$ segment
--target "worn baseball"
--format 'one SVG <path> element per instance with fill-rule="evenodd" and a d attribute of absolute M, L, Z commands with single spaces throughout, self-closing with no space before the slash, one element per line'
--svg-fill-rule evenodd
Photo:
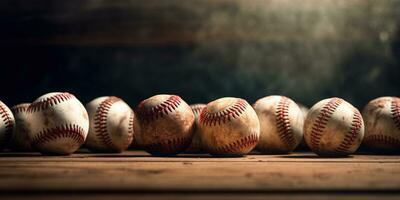
<path fill-rule="evenodd" d="M 369 102 L 366 106 L 363 111 L 363 115 L 365 122 L 365 136 L 363 142 L 368 147 L 377 152 L 388 153 L 396 153 L 400 152 L 400 98 L 396 97 L 380 97 Z"/>
<path fill-rule="evenodd" d="M 211 102 L 203 109 L 200 115 L 199 124 L 201 142 L 206 151 L 211 154 L 217 156 L 242 156 L 250 152 L 255 147 L 259 140 L 260 136 L 260 124 L 256 113 L 246 100 L 238 98 L 228 97 L 223 98 Z"/>
<path fill-rule="evenodd" d="M 138 134 L 137 141 L 142 148 L 153 155 L 164 156 L 175 155 L 185 150 L 191 143 L 193 135 L 193 129 L 195 117 L 189 105 L 182 99 L 176 95 L 159 94 L 149 98 L 141 102 L 138 106 L 136 110 L 137 115 L 140 127 L 140 130 Z"/>
<path fill-rule="evenodd" d="M 133 125 L 135 116 L 131 108 L 120 98 L 114 96 L 98 97 L 91 101 L 85 106 L 89 116 L 89 132 L 85 144 L 88 149 L 94 152 L 121 152 L 127 149 L 131 143 L 134 137 L 134 132 Z"/>
<path fill-rule="evenodd" d="M 298 105 L 292 100 L 284 96 L 267 96 L 256 101 L 253 106 L 258 116 L 260 123 L 260 140 L 256 148 L 258 150 L 263 153 L 288 153 L 294 150 L 300 143 L 303 137 L 303 131 L 304 117 Z"/>
<path fill-rule="evenodd" d="M 28 116 L 27 117 L 30 122 L 29 133 L 29 137 L 34 148 L 44 154 L 50 154 L 67 155 L 73 153 L 84 143 L 88 133 L 89 125 L 89 121 L 87 111 L 79 100 L 73 95 L 69 93 L 53 92 L 44 95 L 35 100 L 27 109 Z"/>
<path fill-rule="evenodd" d="M 190 106 L 195 116 L 194 134 L 193 137 L 192 141 L 190 145 L 185 151 L 187 153 L 202 153 L 202 147 L 200 139 L 200 132 L 199 134 L 200 129 L 198 128 L 199 124 L 199 116 L 202 110 L 202 109 L 206 107 L 206 104 L 194 104 Z"/>
<path fill-rule="evenodd" d="M 13 133 L 15 126 L 15 120 L 13 115 L 10 109 L 1 101 L 0 102 L 0 146 L 0 150 L 2 150 L 10 146 Z"/>
<path fill-rule="evenodd" d="M 364 135 L 364 125 L 362 117 L 359 111 L 349 103 L 340 98 L 332 98 L 323 100 L 314 105 L 310 110 L 306 118 L 304 126 L 304 136 L 307 144 L 313 152 L 321 156 L 345 156 L 354 153 L 360 145 Z"/>
<path fill-rule="evenodd" d="M 15 127 L 14 132 L 12 138 L 13 148 L 18 151 L 25 151 L 25 152 L 33 150 L 31 144 L 31 142 L 29 136 L 29 130 L 28 128 L 30 127 L 29 122 L 27 119 L 28 113 L 26 112 L 28 107 L 30 106 L 30 103 L 22 103 L 12 107 L 11 110 L 14 116 L 15 120 Z"/>

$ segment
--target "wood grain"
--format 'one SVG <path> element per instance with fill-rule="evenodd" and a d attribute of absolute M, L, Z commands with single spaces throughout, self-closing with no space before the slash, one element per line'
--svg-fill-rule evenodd
<path fill-rule="evenodd" d="M 300 191 L 363 192 L 400 192 L 400 161 L 398 156 L 379 156 L 357 155 L 345 158 L 319 158 L 312 154 L 307 153 L 284 155 L 251 155 L 241 158 L 213 158 L 206 155 L 193 156 L 188 154 L 170 158 L 158 157 L 151 157 L 146 153 L 138 151 L 132 151 L 117 155 L 80 153 L 65 157 L 47 157 L 36 154 L 2 154 L 0 158 L 0 191 L 7 192 L 29 191 L 34 192 L 52 191 L 59 192 L 72 191 L 149 192 L 164 192 L 168 191 L 183 192 L 201 191 L 206 192 L 239 192 L 273 192 L 279 191 L 296 192 Z"/>
<path fill-rule="evenodd" d="M 7 199 L 133 199 L 233 199 L 381 199 L 398 199 L 400 195 L 400 156 L 357 155 L 341 158 L 320 158 L 311 153 L 295 153 L 287 155 L 261 155 L 254 153 L 245 157 L 233 158 L 214 158 L 207 155 L 199 155 L 183 154 L 176 157 L 153 157 L 142 151 L 129 151 L 119 154 L 93 154 L 81 149 L 78 153 L 68 156 L 43 156 L 37 153 L 19 153 L 9 152 L 0 154 L 0 199 Z"/>

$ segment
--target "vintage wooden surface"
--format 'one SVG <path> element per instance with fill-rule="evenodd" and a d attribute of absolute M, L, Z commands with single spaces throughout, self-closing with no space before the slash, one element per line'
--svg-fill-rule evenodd
<path fill-rule="evenodd" d="M 344 158 L 319 158 L 310 153 L 296 153 L 288 155 L 250 155 L 240 158 L 214 158 L 207 155 L 195 155 L 183 154 L 176 157 L 152 157 L 141 151 L 130 151 L 120 154 L 91 154 L 84 151 L 70 156 L 44 156 L 34 153 L 29 154 L 21 153 L 0 153 L 0 192 L 3 197 L 18 198 L 68 197 L 85 198 L 113 197 L 122 199 L 136 197 L 151 199 L 168 198 L 188 198 L 192 199 L 211 198 L 216 199 L 228 197 L 234 199 L 248 198 L 255 199 L 266 197 L 277 199 L 295 199 L 299 197 L 310 199 L 328 198 L 355 199 L 361 196 L 366 199 L 382 198 L 393 199 L 400 198 L 400 156 L 356 155 Z"/>

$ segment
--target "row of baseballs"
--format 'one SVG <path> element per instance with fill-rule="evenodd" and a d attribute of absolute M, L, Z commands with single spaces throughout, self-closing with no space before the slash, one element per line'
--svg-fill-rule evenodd
<path fill-rule="evenodd" d="M 121 152 L 131 145 L 142 148 L 153 155 L 164 156 L 175 155 L 182 152 L 197 153 L 206 152 L 216 156 L 242 156 L 255 149 L 263 153 L 288 153 L 295 149 L 303 139 L 311 150 L 320 156 L 344 156 L 354 153 L 362 143 L 377 151 L 396 152 L 400 150 L 400 97 L 381 97 L 369 102 L 363 113 L 364 119 L 356 108 L 341 98 L 330 98 L 318 102 L 310 110 L 302 109 L 292 100 L 283 96 L 267 96 L 256 101 L 251 107 L 245 99 L 229 97 L 220 98 L 207 104 L 195 104 L 190 106 L 177 95 L 156 95 L 141 102 L 134 111 L 121 99 L 113 96 L 96 98 L 84 106 L 73 94 L 56 92 L 43 95 L 33 102 L 16 105 L 10 109 L 0 101 L 0 148 L 12 148 L 22 151 L 38 151 L 44 154 L 53 154 L 66 155 L 74 152 L 83 145 L 93 152 Z"/>

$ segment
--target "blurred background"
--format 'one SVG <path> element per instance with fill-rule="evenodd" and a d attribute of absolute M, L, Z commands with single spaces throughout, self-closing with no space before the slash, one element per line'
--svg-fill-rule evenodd
<path fill-rule="evenodd" d="M 371 99 L 382 95 L 400 96 L 400 1 L 396 0 L 197 0 L 117 0 L 64 0 L 1 0 L 0 5 L 0 51 L 1 85 L 0 100 L 10 106 L 23 102 L 30 102 L 42 94 L 53 91 L 69 91 L 85 103 L 98 96 L 113 95 L 121 97 L 133 107 L 141 100 L 159 93 L 172 93 L 180 95 L 189 103 L 206 102 L 224 96 L 233 96 L 245 98 L 251 103 L 261 97 L 273 94 L 285 95 L 308 106 L 312 106 L 318 100 L 337 95 L 361 108 Z"/>

